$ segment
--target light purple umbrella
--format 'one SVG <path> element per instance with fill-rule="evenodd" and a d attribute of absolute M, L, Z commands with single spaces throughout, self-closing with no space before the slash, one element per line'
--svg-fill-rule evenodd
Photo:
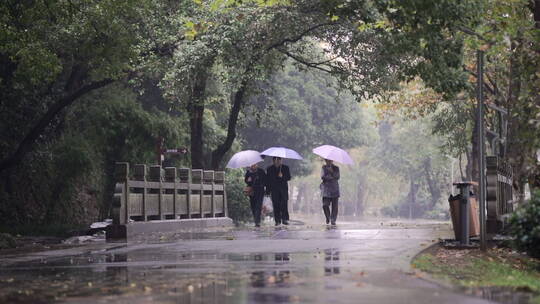
<path fill-rule="evenodd" d="M 226 168 L 241 168 L 248 167 L 256 163 L 263 161 L 258 151 L 250 150 L 244 150 L 246 151 L 241 151 L 233 155 L 232 157 L 227 164 Z"/>
<path fill-rule="evenodd" d="M 295 151 L 294 150 L 283 147 L 271 147 L 262 152 L 261 151 L 261 155 L 284 158 L 302 160 L 303 158 Z"/>
<path fill-rule="evenodd" d="M 314 154 L 321 156 L 322 158 L 331 160 L 344 164 L 352 165 L 354 162 L 347 152 L 344 150 L 340 148 L 330 145 L 324 145 L 317 147 L 312 150 Z"/>

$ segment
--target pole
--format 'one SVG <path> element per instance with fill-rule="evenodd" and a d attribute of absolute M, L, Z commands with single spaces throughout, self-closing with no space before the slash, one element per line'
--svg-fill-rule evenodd
<path fill-rule="evenodd" d="M 478 157 L 479 161 L 479 188 L 480 234 L 480 247 L 482 251 L 486 251 L 486 222 L 485 179 L 485 156 L 484 133 L 485 131 L 484 124 L 483 79 L 483 75 L 484 55 L 483 51 L 479 50 L 477 52 L 477 80 L 478 124 L 478 137 L 479 153 Z"/>
<path fill-rule="evenodd" d="M 455 160 L 452 156 L 451 161 L 451 174 L 450 191 L 453 196 L 454 194 L 454 190 L 453 192 L 454 188 L 453 186 L 454 180 L 454 166 Z"/>
<path fill-rule="evenodd" d="M 459 185 L 461 197 L 459 212 L 460 220 L 461 227 L 460 228 L 461 235 L 460 236 L 460 244 L 466 246 L 470 245 L 470 213 L 469 215 L 470 207 L 470 185 L 472 184 L 467 183 L 463 183 Z"/>

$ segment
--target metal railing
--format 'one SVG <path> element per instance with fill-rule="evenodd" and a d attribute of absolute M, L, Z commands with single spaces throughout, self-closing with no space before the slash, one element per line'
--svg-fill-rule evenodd
<path fill-rule="evenodd" d="M 513 175 L 511 166 L 504 161 L 500 157 L 494 156 L 488 156 L 486 159 L 486 181 L 487 179 L 486 187 L 487 193 L 486 197 L 487 209 L 487 233 L 498 233 L 503 228 L 505 219 L 504 218 L 514 211 L 513 191 L 512 187 Z"/>

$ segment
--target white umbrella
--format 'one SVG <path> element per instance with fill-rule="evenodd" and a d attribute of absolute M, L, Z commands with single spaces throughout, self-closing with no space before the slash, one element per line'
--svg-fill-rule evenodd
<path fill-rule="evenodd" d="M 312 150 L 313 152 L 314 153 L 322 157 L 322 158 L 332 160 L 341 163 L 351 165 L 354 163 L 352 159 L 346 151 L 340 148 L 330 145 L 323 145 L 318 147 L 317 147 Z"/>
<path fill-rule="evenodd" d="M 263 161 L 263 160 L 258 151 L 250 150 L 244 150 L 246 151 L 241 151 L 233 155 L 229 162 L 228 162 L 226 167 L 231 168 L 241 168 L 248 167 L 256 163 Z"/>
<path fill-rule="evenodd" d="M 300 159 L 304 159 L 295 151 L 294 150 L 283 147 L 271 147 L 262 152 L 261 151 L 261 155 L 284 158 L 302 160 Z"/>

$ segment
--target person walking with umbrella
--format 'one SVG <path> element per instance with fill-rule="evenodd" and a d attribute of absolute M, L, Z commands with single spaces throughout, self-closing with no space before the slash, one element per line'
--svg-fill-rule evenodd
<path fill-rule="evenodd" d="M 330 224 L 335 225 L 336 223 L 338 212 L 338 201 L 340 196 L 339 185 L 338 181 L 340 177 L 339 167 L 334 165 L 333 161 L 348 165 L 352 165 L 354 162 L 348 153 L 343 149 L 330 145 L 323 145 L 313 149 L 314 153 L 320 156 L 324 159 L 325 163 L 322 167 L 321 174 L 322 183 L 321 184 L 321 192 L 323 200 L 323 209 L 326 219 L 326 224 Z"/>
<path fill-rule="evenodd" d="M 338 201 L 340 196 L 339 185 L 338 181 L 340 177 L 339 167 L 333 164 L 333 160 L 325 159 L 325 163 L 322 167 L 321 174 L 322 183 L 321 184 L 321 188 L 323 204 L 323 210 L 326 218 L 326 222 L 327 226 L 331 221 L 331 225 L 336 225 L 336 223 L 338 212 Z"/>
<path fill-rule="evenodd" d="M 264 170 L 258 167 L 257 163 L 250 165 L 245 175 L 245 181 L 247 185 L 247 190 L 250 201 L 251 210 L 254 218 L 255 226 L 260 227 L 261 218 L 261 214 L 262 204 L 265 192 L 264 188 L 266 184 L 266 174 Z"/>
<path fill-rule="evenodd" d="M 273 164 L 267 168 L 267 191 L 271 196 L 274 213 L 275 225 L 277 226 L 281 224 L 288 225 L 289 218 L 288 207 L 288 182 L 291 178 L 289 167 L 282 164 L 282 157 L 273 157 Z"/>
<path fill-rule="evenodd" d="M 241 151 L 234 154 L 227 164 L 227 168 L 237 169 L 249 167 L 245 175 L 245 181 L 247 186 L 244 190 L 245 194 L 249 196 L 251 209 L 254 217 L 255 226 L 260 227 L 262 203 L 264 196 L 264 189 L 266 182 L 266 176 L 264 170 L 258 167 L 257 163 L 263 161 L 263 160 L 259 152 L 254 150 L 244 150 L 246 151 Z"/>

